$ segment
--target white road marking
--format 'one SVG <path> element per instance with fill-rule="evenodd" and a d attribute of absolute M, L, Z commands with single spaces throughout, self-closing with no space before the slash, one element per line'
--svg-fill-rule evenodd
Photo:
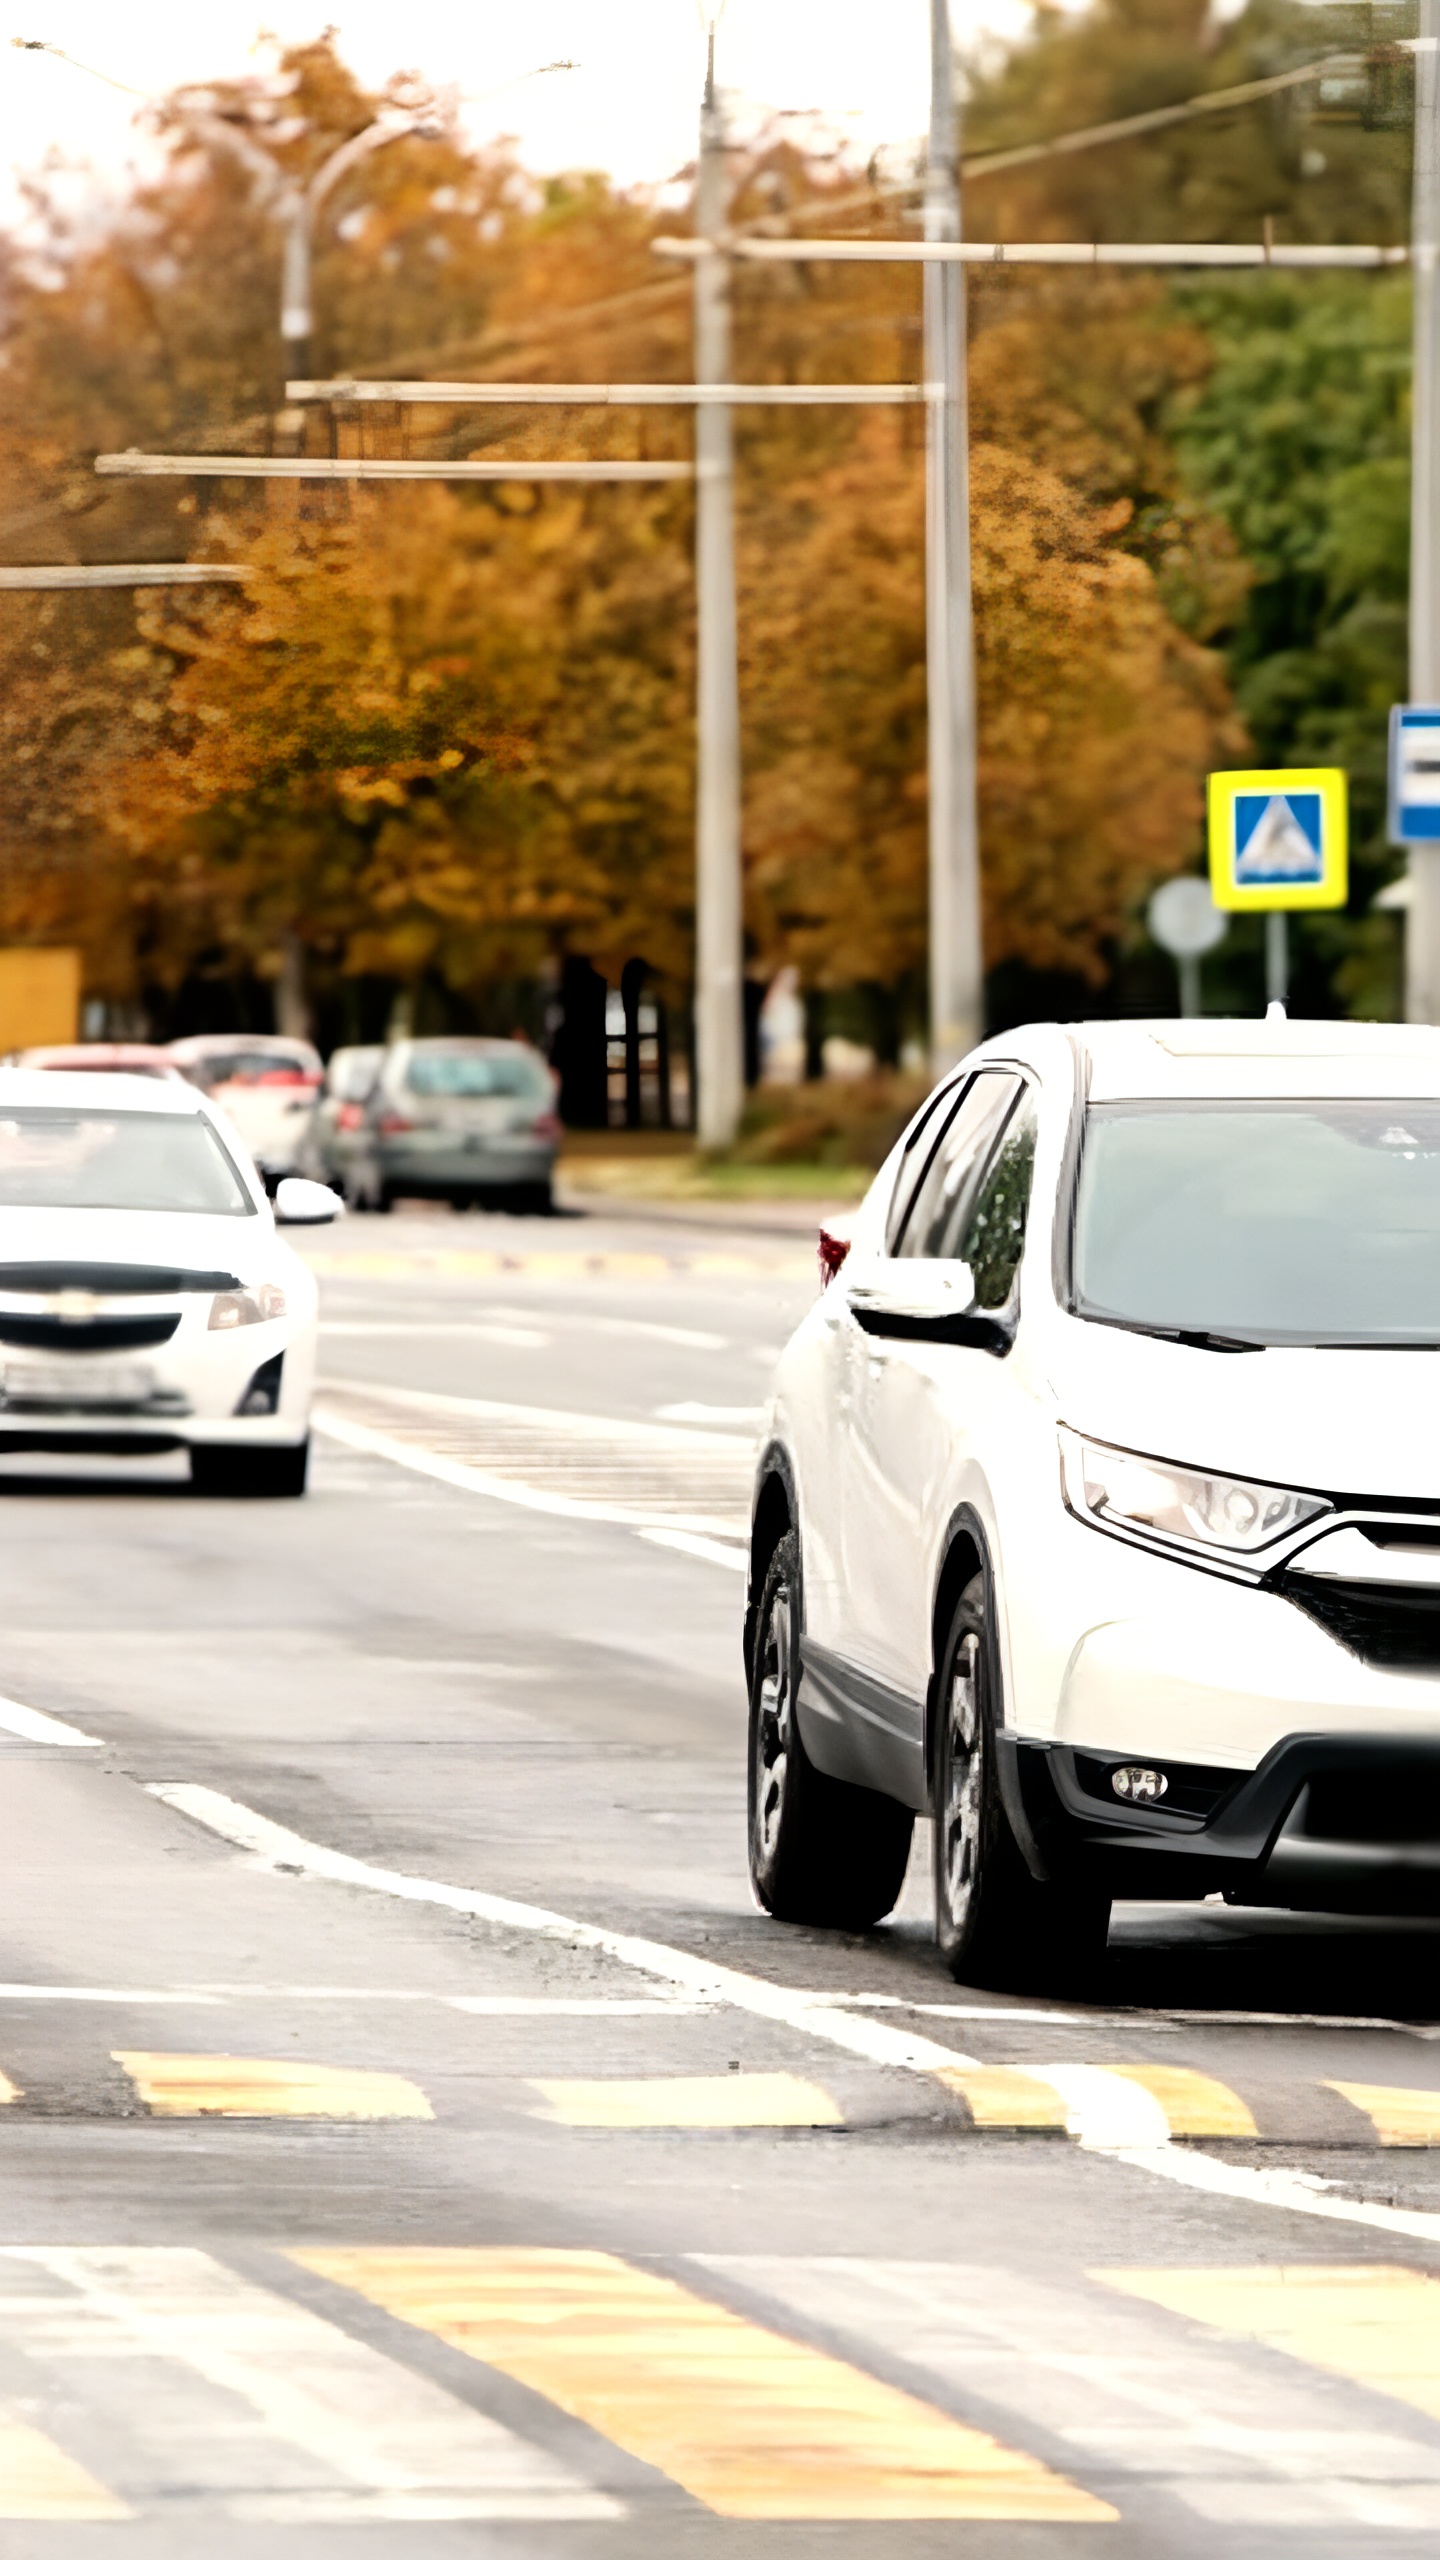
<path fill-rule="evenodd" d="M 10 1699 L 0 1698 L 0 1728 L 26 1740 L 66 1748 L 81 1747 L 102 1748 L 100 1740 L 59 1719 Z"/>
<path fill-rule="evenodd" d="M 458 1911 L 509 1928 L 608 1955 L 616 1962 L 674 1985 L 700 2001 L 729 2005 L 835 2046 L 871 2063 L 930 2076 L 959 2067 L 981 2069 L 975 2057 L 886 2024 L 862 2010 L 831 2008 L 802 1989 L 770 1983 L 648 1939 L 601 1928 L 530 1904 L 385 1870 L 307 1840 L 212 1789 L 190 1784 L 151 1784 L 148 1793 L 268 1864 L 408 1901 Z M 1094 2145 L 1098 2156 L 1240 2201 L 1368 2226 L 1440 2245 L 1440 2213 L 1412 2212 L 1345 2198 L 1306 2173 L 1244 2168 L 1192 2149 L 1179 2149 L 1166 2138 L 1142 2148 Z"/>
<path fill-rule="evenodd" d="M 1054 2087 L 1066 2106 L 1068 2131 L 1082 2148 L 1096 2150 L 1135 2149 L 1169 2143 L 1171 2130 L 1163 2108 L 1149 2091 L 1115 2070 L 1087 2064 L 1041 2066 L 1028 2062 L 1023 2067 L 1027 2075 Z"/>
<path fill-rule="evenodd" d="M 643 1540 L 734 1571 L 748 1573 L 749 1558 L 746 1547 L 739 1543 L 730 1544 L 683 1530 L 647 1528 L 638 1532 Z"/>
<path fill-rule="evenodd" d="M 764 1418 L 765 1407 L 761 1406 L 714 1405 L 695 1401 L 685 1401 L 664 1405 L 655 1409 L 656 1419 L 669 1423 L 727 1426 L 744 1429 L 756 1430 Z"/>
<path fill-rule="evenodd" d="M 473 1395 L 439 1395 L 352 1380 L 331 1380 L 313 1415 L 314 1431 L 447 1485 L 566 1521 L 609 1521 L 625 1528 L 686 1528 L 699 1536 L 744 1536 L 754 1463 L 752 1441 L 718 1431 L 690 1431 L 675 1424 L 620 1420 L 597 1413 L 566 1413 L 548 1405 L 509 1405 Z"/>
<path fill-rule="evenodd" d="M 231 2513 L 274 2521 L 365 2517 L 397 2519 L 608 2519 L 621 2511 L 614 2500 L 590 2490 L 565 2464 L 305 2307 L 245 2280 L 200 2250 L 175 2247 L 14 2247 L 0 2250 L 0 2334 L 30 2357 L 59 2366 L 68 2398 L 90 2396 L 107 2416 L 119 2400 L 128 2455 L 116 2484 L 133 2503 L 220 2500 Z"/>
<path fill-rule="evenodd" d="M 1376 2430 L 1360 2400 L 1357 2427 L 1345 2426 L 1332 2381 L 1291 2369 L 1278 2357 L 1124 2304 L 1118 2319 L 1099 2288 L 1075 2281 L 1036 2281 L 1012 2265 L 911 2263 L 891 2260 L 772 2258 L 710 2255 L 698 2261 L 748 2296 L 840 2341 L 841 2352 L 899 2359 L 930 2395 L 977 2397 L 998 2416 L 1039 2428 L 1106 2467 L 1115 2470 L 1148 2479 L 1206 2518 L 1271 2526 L 1365 2524 L 1434 2532 L 1440 2523 L 1440 2448 L 1418 2436 Z"/>
<path fill-rule="evenodd" d="M 345 1320 L 322 1318 L 321 1337 L 417 1339 L 435 1337 L 476 1339 L 493 1342 L 509 1347 L 538 1348 L 549 1347 L 552 1336 L 529 1327 L 479 1321 L 433 1321 L 421 1318 L 410 1322 Z"/>
<path fill-rule="evenodd" d="M 407 1901 L 465 1913 L 490 1923 L 607 1956 L 630 1969 L 671 1984 L 701 2002 L 727 2005 L 789 2026 L 864 2059 L 884 2066 L 929 2072 L 968 2063 L 971 2057 L 863 2014 L 817 2006 L 806 1991 L 771 1983 L 648 1939 L 599 1927 L 531 1904 L 384 1869 L 314 1843 L 210 1788 L 192 1784 L 151 1784 L 146 1792 L 271 1866 Z"/>

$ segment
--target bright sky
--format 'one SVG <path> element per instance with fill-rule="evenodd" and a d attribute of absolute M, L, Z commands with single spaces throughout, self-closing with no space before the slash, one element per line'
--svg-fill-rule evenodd
<path fill-rule="evenodd" d="M 368 84 L 407 68 L 462 91 L 466 119 L 477 138 L 514 132 L 526 163 L 538 171 L 577 166 L 605 167 L 623 182 L 663 181 L 692 157 L 705 50 L 700 0 L 527 0 L 524 8 L 483 0 L 360 0 L 328 0 L 343 54 Z M 880 143 L 904 142 L 924 130 L 928 71 L 927 0 L 726 0 L 718 41 L 718 74 L 745 125 L 772 110 L 815 111 L 864 158 Z M 326 24 L 327 0 L 145 0 L 123 12 L 110 0 L 10 0 L 4 36 L 38 38 L 136 90 L 155 95 L 181 83 L 241 73 L 273 58 L 258 38 L 262 26 L 285 40 L 311 38 Z M 50 56 L 11 50 L 0 50 L 0 156 L 9 174 L 0 219 L 14 204 L 14 181 L 53 155 L 89 165 L 111 186 L 145 152 L 132 122 L 141 102 Z M 957 40 L 1025 23 L 1025 0 L 953 0 Z M 580 68 L 526 79 L 537 65 L 569 59 Z"/>

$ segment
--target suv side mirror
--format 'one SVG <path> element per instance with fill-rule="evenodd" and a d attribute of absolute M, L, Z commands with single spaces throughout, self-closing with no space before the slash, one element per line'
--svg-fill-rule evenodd
<path fill-rule="evenodd" d="M 329 1223 L 344 1214 L 345 1205 L 340 1195 L 324 1184 L 297 1176 L 287 1176 L 280 1181 L 275 1192 L 274 1211 L 277 1224 L 290 1225 Z"/>

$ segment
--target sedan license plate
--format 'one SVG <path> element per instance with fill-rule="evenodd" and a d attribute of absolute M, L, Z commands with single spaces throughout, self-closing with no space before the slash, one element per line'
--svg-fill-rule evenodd
<path fill-rule="evenodd" d="M 153 1393 L 154 1377 L 150 1366 L 142 1362 L 88 1358 L 81 1355 L 56 1361 L 5 1361 L 3 1372 L 5 1401 L 10 1404 L 25 1403 L 66 1406 L 79 1409 L 130 1406 L 146 1403 Z"/>

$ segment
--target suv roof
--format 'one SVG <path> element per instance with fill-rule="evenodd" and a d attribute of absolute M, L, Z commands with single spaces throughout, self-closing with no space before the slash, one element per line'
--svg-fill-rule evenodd
<path fill-rule="evenodd" d="M 1074 1034 L 1089 1055 L 1091 1100 L 1308 1095 L 1433 1095 L 1440 1100 L 1440 1028 L 1424 1025 L 1219 1018 L 1087 1023 L 1074 1026 Z"/>

